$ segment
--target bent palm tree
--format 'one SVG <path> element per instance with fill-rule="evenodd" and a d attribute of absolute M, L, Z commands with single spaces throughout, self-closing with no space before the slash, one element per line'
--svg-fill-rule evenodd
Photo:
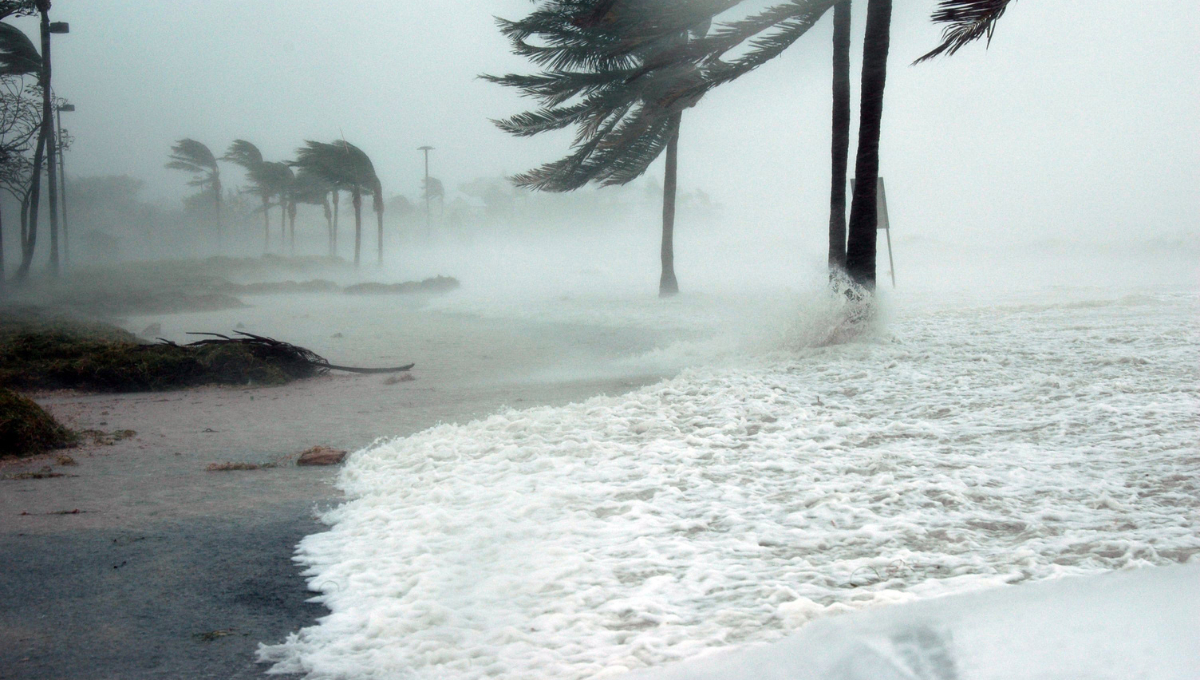
<path fill-rule="evenodd" d="M 737 1 L 678 3 L 645 2 L 595 3 L 545 0 L 541 7 L 519 22 L 501 21 L 501 31 L 512 41 L 514 51 L 547 69 L 536 75 L 483 76 L 492 82 L 516 88 L 537 99 L 542 108 L 496 122 L 501 129 L 522 137 L 575 125 L 577 131 L 571 155 L 512 178 L 518 186 L 547 191 L 571 191 L 593 182 L 605 185 L 622 185 L 642 175 L 665 150 L 666 154 L 662 222 L 660 297 L 678 293 L 673 254 L 678 139 L 682 111 L 698 103 L 697 85 L 703 81 L 697 66 L 690 61 L 691 45 L 703 41 L 715 12 Z M 528 42 L 536 35 L 538 45 Z"/>
<path fill-rule="evenodd" d="M 333 226 L 329 195 L 332 190 L 332 186 L 322 178 L 307 168 L 302 168 L 296 173 L 291 192 L 292 199 L 290 212 L 294 236 L 294 224 L 295 206 L 299 204 L 316 205 L 322 206 L 327 224 L 330 254 L 333 255 Z"/>
<path fill-rule="evenodd" d="M 287 219 L 290 188 L 295 176 L 292 170 L 287 164 L 280 162 L 264 162 L 246 174 L 248 178 L 260 193 L 264 193 L 268 197 L 263 209 L 268 209 L 270 205 L 270 197 L 277 197 L 277 204 L 281 211 L 280 221 L 281 233 L 281 253 L 287 236 Z M 267 222 L 269 230 L 269 220 Z"/>
<path fill-rule="evenodd" d="M 237 164 L 247 172 L 247 179 L 251 182 L 251 187 L 248 191 L 259 195 L 262 203 L 262 211 L 264 215 L 264 233 L 265 237 L 264 252 L 269 252 L 270 236 L 269 211 L 270 199 L 274 192 L 256 178 L 256 173 L 264 163 L 263 155 L 255 145 L 245 140 L 239 139 L 233 142 L 222 159 Z"/>
<path fill-rule="evenodd" d="M 374 194 L 378 226 L 379 244 L 379 261 L 382 262 L 383 211 L 381 183 L 368 156 L 359 148 L 342 139 L 328 144 L 309 140 L 297 150 L 297 158 L 294 165 L 317 176 L 336 189 L 350 191 L 355 214 L 355 236 L 354 265 L 359 266 L 361 258 L 362 202 L 364 194 Z"/>
<path fill-rule="evenodd" d="M 180 170 L 192 173 L 194 178 L 188 184 L 199 188 L 201 192 L 211 192 L 213 197 L 215 224 L 219 243 L 222 237 L 221 210 L 221 189 L 220 173 L 216 158 L 208 147 L 202 143 L 186 137 L 178 141 L 172 148 L 171 161 L 166 164 L 166 168 Z"/>

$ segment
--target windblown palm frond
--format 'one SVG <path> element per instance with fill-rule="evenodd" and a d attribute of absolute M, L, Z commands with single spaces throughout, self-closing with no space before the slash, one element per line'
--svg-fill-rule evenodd
<path fill-rule="evenodd" d="M 309 140 L 305 146 L 297 149 L 297 160 L 292 163 L 303 171 L 312 173 L 334 187 L 349 190 L 357 187 L 361 190 L 369 190 L 377 180 L 373 166 L 368 156 L 356 146 L 340 139 L 329 144 Z"/>
<path fill-rule="evenodd" d="M 280 196 L 282 200 L 287 196 L 291 188 L 294 178 L 293 170 L 285 164 L 280 162 L 263 162 L 247 170 L 247 180 L 251 183 L 252 191 L 263 196 Z"/>
<path fill-rule="evenodd" d="M 300 167 L 296 173 L 291 186 L 291 195 L 293 200 L 298 203 L 313 205 L 324 205 L 330 191 L 334 190 L 333 186 L 323 178 L 305 167 Z"/>
<path fill-rule="evenodd" d="M 943 32 L 941 44 L 933 50 L 919 58 L 913 63 L 920 63 L 942 55 L 950 56 L 968 44 L 986 36 L 989 45 L 997 23 L 1013 0 L 941 0 L 932 17 L 934 24 L 946 24 Z"/>
<path fill-rule="evenodd" d="M 253 144 L 245 140 L 239 139 L 233 142 L 222 159 L 236 164 L 242 167 L 248 171 L 263 163 L 264 159 L 260 150 Z"/>
<path fill-rule="evenodd" d="M 7 23 L 0 23 L 0 75 L 8 76 L 34 74 L 39 73 L 42 66 L 40 55 L 32 42 L 22 31 Z"/>
<path fill-rule="evenodd" d="M 217 171 L 217 160 L 207 146 L 202 143 L 192 139 L 185 138 L 178 141 L 172 148 L 171 161 L 166 164 L 166 168 L 181 170 L 198 174 Z"/>
<path fill-rule="evenodd" d="M 707 55 L 706 77 L 701 87 L 706 91 L 740 77 L 782 54 L 786 49 L 806 33 L 836 4 L 838 0 L 791 0 L 739 21 L 720 24 L 711 35 L 699 43 L 696 48 Z M 748 45 L 748 51 L 731 60 L 723 62 L 719 57 L 742 45 Z"/>
<path fill-rule="evenodd" d="M 533 75 L 482 76 L 492 82 L 514 88 L 538 101 L 540 107 L 493 123 L 515 136 L 529 136 L 574 126 L 575 135 L 570 156 L 512 178 L 517 185 L 545 191 L 570 191 L 593 181 L 602 184 L 621 184 L 640 176 L 664 149 L 670 137 L 671 117 L 694 105 L 706 90 L 702 63 L 711 56 L 701 48 L 714 16 L 738 4 L 743 0 L 693 0 L 689 2 L 663 2 L 659 0 L 544 0 L 535 11 L 521 21 L 500 21 L 501 31 L 511 40 L 514 52 L 526 57 L 545 70 Z"/>

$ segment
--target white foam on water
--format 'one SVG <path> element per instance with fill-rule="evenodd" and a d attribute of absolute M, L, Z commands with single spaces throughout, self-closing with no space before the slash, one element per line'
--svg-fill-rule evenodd
<path fill-rule="evenodd" d="M 741 644 L 768 642 L 830 614 L 1019 582 L 1193 560 L 1200 552 L 1200 394 L 1199 298 L 1193 293 L 1156 293 L 1130 297 L 1006 306 L 928 306 L 895 311 L 885 327 L 850 342 L 828 345 L 838 335 L 811 314 L 768 353 L 717 368 L 697 368 L 636 392 L 562 407 L 509 411 L 467 425 L 440 426 L 407 438 L 381 442 L 353 455 L 338 480 L 349 501 L 323 516 L 331 530 L 303 539 L 296 556 L 329 616 L 259 654 L 278 672 L 303 672 L 314 678 L 593 678 L 662 665 Z"/>

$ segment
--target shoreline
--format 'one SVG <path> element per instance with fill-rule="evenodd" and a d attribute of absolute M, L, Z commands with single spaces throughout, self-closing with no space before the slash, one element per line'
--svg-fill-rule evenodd
<path fill-rule="evenodd" d="M 265 463 L 320 445 L 355 451 L 382 437 L 403 437 L 442 423 L 464 423 L 505 409 L 570 403 L 601 394 L 620 394 L 663 378 L 657 374 L 537 381 L 528 377 L 577 359 L 579 335 L 595 334 L 596 355 L 623 356 L 652 342 L 645 333 L 581 328 L 565 334 L 538 322 L 509 322 L 402 309 L 390 311 L 406 318 L 398 343 L 414 348 L 415 380 L 388 384 L 385 376 L 328 375 L 274 387 L 202 387 L 170 392 L 107 394 L 60 391 L 32 393 L 36 401 L 71 429 L 134 430 L 137 435 L 108 445 L 89 444 L 2 464 L 5 473 L 37 470 L 48 464 L 65 477 L 0 482 L 0 592 L 0 678 L 247 678 L 267 671 L 254 657 L 259 643 L 276 644 L 327 612 L 306 600 L 312 595 L 291 556 L 301 537 L 324 529 L 313 511 L 341 502 L 333 483 L 338 470 L 289 466 L 250 471 L 207 472 L 207 464 L 228 461 Z M 375 342 L 346 352 L 353 361 L 370 362 L 380 355 Z M 78 463 L 72 467 L 52 464 L 64 452 Z M 172 323 L 193 323 L 188 314 Z"/>

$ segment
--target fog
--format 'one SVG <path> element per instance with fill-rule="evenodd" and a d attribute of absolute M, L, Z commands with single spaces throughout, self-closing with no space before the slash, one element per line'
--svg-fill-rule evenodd
<path fill-rule="evenodd" d="M 333 4 L 307 1 L 130 3 L 111 0 L 58 0 L 53 17 L 71 22 L 72 33 L 55 39 L 55 89 L 79 108 L 63 121 L 75 140 L 66 160 L 70 178 L 124 174 L 144 182 L 143 201 L 171 210 L 189 193 L 185 174 L 162 169 L 172 142 L 187 135 L 205 142 L 219 154 L 235 138 L 251 139 L 272 160 L 290 159 L 303 140 L 349 139 L 370 153 L 387 194 L 419 198 L 422 167 L 417 145 L 432 144 L 432 174 L 443 180 L 451 204 L 471 180 L 508 175 L 562 156 L 569 140 L 564 134 L 522 140 L 505 135 L 488 121 L 527 109 L 528 102 L 475 76 L 527 70 L 495 29 L 493 16 L 519 17 L 531 7 L 525 0 Z M 1195 242 L 1200 141 L 1192 127 L 1200 89 L 1200 54 L 1194 49 L 1200 6 L 1181 0 L 1148 4 L 1105 0 L 1082 9 L 1074 3 L 1022 2 L 1010 10 L 989 48 L 977 43 L 953 58 L 911 67 L 909 63 L 935 43 L 939 32 L 927 21 L 934 0 L 896 4 L 881 155 L 895 237 L 977 245 L 1019 242 Z M 829 19 L 780 58 L 706 98 L 684 118 L 680 157 L 680 190 L 702 190 L 720 207 L 719 228 L 766 246 L 782 238 L 798 260 L 822 252 L 828 200 Z M 680 266 L 686 266 L 688 239 L 697 227 L 682 218 L 679 227 Z M 236 165 L 224 164 L 225 185 L 234 189 L 242 182 Z M 634 230 L 656 230 L 654 212 L 648 209 Z M 661 182 L 661 159 L 650 170 L 648 179 Z M 863 11 L 855 15 L 855 39 L 861 38 Z M 13 21 L 33 35 L 35 19 Z"/>
<path fill-rule="evenodd" d="M 0 287 L 0 395 L 78 439 L 73 450 L 11 458 L 0 417 L 0 545 L 0 629 L 21 632 L 0 646 L 0 666 L 28 678 L 251 676 L 268 669 L 312 678 L 589 679 L 649 668 L 660 678 L 727 651 L 729 664 L 753 668 L 743 650 L 808 650 L 804 626 L 855 646 L 858 633 L 883 620 L 887 645 L 936 655 L 941 668 L 986 672 L 1010 663 L 1079 670 L 1000 650 L 1015 625 L 959 617 L 979 602 L 1031 604 L 1041 591 L 1071 595 L 1073 653 L 1098 660 L 1120 627 L 1094 628 L 1115 610 L 1126 623 L 1153 617 L 1133 585 L 1104 596 L 1104 576 L 1062 591 L 1023 584 L 1192 563 L 1188 570 L 1137 581 L 1162 600 L 1200 559 L 1200 463 L 1196 425 L 1200 330 L 1200 77 L 1200 2 L 1018 0 L 1010 5 L 991 40 L 918 66 L 910 63 L 939 43 L 932 0 L 895 1 L 879 154 L 891 231 L 879 231 L 875 293 L 831 294 L 829 267 L 832 21 L 828 16 L 779 58 L 706 96 L 682 115 L 673 254 L 681 294 L 659 298 L 665 160 L 624 186 L 551 193 L 515 189 L 511 177 L 567 155 L 573 131 L 517 139 L 492 123 L 537 104 L 478 76 L 532 72 L 499 33 L 495 17 L 520 18 L 536 6 L 528 0 L 55 0 L 51 18 L 71 25 L 53 40 L 54 92 L 77 108 L 63 115 L 70 243 L 61 273 L 52 268 L 46 186 L 33 267 L 23 279 L 19 204 L 2 191 L 4 285 Z M 363 200 L 360 263 L 350 193 L 341 190 L 335 258 L 321 204 L 298 204 L 293 236 L 237 164 L 221 161 L 223 233 L 189 172 L 165 168 L 174 144 L 190 137 L 221 157 L 236 139 L 255 143 L 267 161 L 293 161 L 306 141 L 353 143 L 369 156 L 382 186 L 381 244 L 372 197 Z M 1148 627 L 1131 654 L 1103 666 L 1116 679 L 1165 659 L 1200 678 L 1191 648 Z M 866 1 L 853 2 L 851 176 L 854 170 Z M 425 203 L 423 145 L 445 197 Z M 906 625 L 912 611 L 939 618 L 955 636 Z M 292 465 L 314 450 L 339 469 Z M 37 41 L 37 19 L 5 18 Z"/>

